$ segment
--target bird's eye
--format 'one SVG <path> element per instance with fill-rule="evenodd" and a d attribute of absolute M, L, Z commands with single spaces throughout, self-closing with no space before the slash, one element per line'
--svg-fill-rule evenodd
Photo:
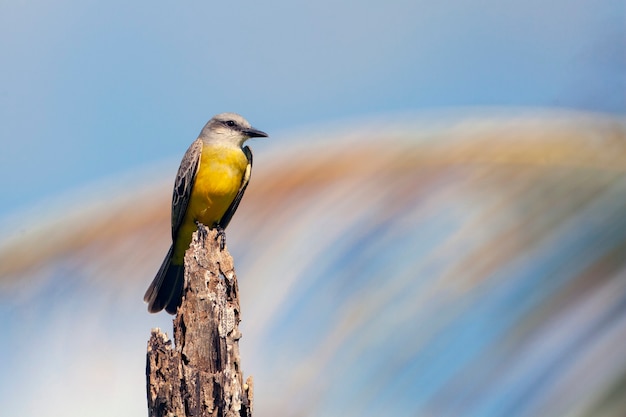
<path fill-rule="evenodd" d="M 236 126 L 236 123 L 234 121 L 230 120 L 229 120 L 225 122 L 226 125 L 230 127 L 232 127 Z"/>

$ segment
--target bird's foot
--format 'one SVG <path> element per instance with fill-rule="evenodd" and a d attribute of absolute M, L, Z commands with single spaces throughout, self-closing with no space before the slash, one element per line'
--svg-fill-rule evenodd
<path fill-rule="evenodd" d="M 216 239 L 219 243 L 220 252 L 224 249 L 225 245 L 226 235 L 224 230 L 220 225 L 216 225 L 217 234 Z"/>
<path fill-rule="evenodd" d="M 195 220 L 195 223 L 197 227 L 198 233 L 199 238 L 203 244 L 204 247 L 204 245 L 208 236 L 208 232 L 206 227 L 201 223 L 197 220 Z"/>

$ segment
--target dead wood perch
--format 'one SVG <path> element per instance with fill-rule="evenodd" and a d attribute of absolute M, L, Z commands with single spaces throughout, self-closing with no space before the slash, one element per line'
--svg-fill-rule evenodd
<path fill-rule="evenodd" d="M 250 417 L 252 413 L 252 377 L 248 378 L 244 385 L 240 362 L 238 340 L 242 337 L 238 327 L 240 320 L 240 310 L 237 281 L 232 258 L 226 249 L 220 250 L 216 232 L 201 225 L 199 231 L 194 233 L 192 242 L 185 255 L 185 285 L 182 303 L 174 320 L 174 344 L 158 329 L 153 329 L 148 345 L 146 370 L 149 417 L 205 417 Z"/>

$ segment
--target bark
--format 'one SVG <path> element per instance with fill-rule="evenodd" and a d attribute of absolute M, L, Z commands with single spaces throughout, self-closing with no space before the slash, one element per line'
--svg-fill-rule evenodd
<path fill-rule="evenodd" d="M 244 383 L 240 363 L 238 340 L 242 337 L 238 327 L 240 320 L 240 310 L 237 281 L 232 258 L 225 247 L 220 251 L 218 231 L 208 229 L 201 225 L 199 231 L 194 234 L 192 242 L 185 255 L 185 284 L 182 303 L 174 320 L 174 344 L 158 329 L 153 329 L 148 345 L 147 362 L 147 384 L 149 417 L 177 416 L 247 417 L 252 416 L 252 377 Z"/>

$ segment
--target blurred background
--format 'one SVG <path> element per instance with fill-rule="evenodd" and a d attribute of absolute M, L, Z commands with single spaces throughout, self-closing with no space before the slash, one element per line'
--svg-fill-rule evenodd
<path fill-rule="evenodd" d="M 243 372 L 255 378 L 255 416 L 626 416 L 626 8 L 622 0 L 480 1 L 208 2 L 32 1 L 0 0 L 0 331 L 0 402 L 3 416 L 145 416 L 145 350 L 151 327 L 171 330 L 171 316 L 148 314 L 141 298 L 169 247 L 171 186 L 182 155 L 211 115 L 225 111 L 236 111 L 271 137 L 248 142 L 256 156 L 251 185 L 227 232 L 229 249 L 235 258 L 242 300 L 241 347 Z"/>

